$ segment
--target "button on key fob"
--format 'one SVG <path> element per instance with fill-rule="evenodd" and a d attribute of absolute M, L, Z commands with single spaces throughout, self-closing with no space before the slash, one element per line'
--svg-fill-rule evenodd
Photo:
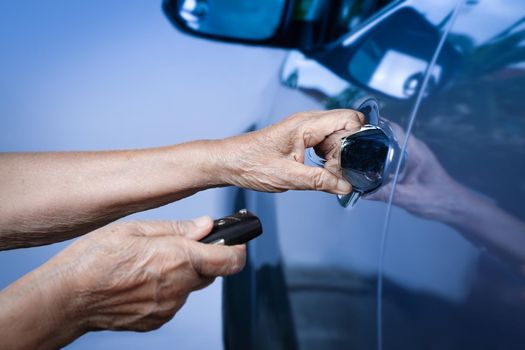
<path fill-rule="evenodd" d="M 203 238 L 199 242 L 211 244 L 232 245 L 236 245 L 243 244 L 254 238 L 258 237 L 262 232 L 262 226 L 258 217 L 252 213 L 245 209 L 243 209 L 234 214 L 214 221 L 213 229 L 210 234 Z"/>

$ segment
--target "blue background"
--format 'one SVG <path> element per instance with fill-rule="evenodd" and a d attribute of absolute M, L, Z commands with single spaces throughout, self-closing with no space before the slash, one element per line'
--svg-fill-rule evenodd
<path fill-rule="evenodd" d="M 200 40 L 179 34 L 162 14 L 160 1 L 57 1 L 0 1 L 0 150 L 4 152 L 21 151 L 56 151 L 122 149 L 161 146 L 194 139 L 220 138 L 242 132 L 257 119 L 266 117 L 270 113 L 284 52 L 279 50 L 247 47 Z M 88 334 L 70 345 L 70 349 L 122 348 L 131 349 L 175 347 L 181 349 L 222 349 L 221 330 L 221 285 L 219 280 L 208 288 L 191 295 L 186 305 L 173 320 L 159 330 L 143 334 L 127 332 L 100 332 Z M 134 215 L 135 218 L 159 218 L 168 219 L 189 218 L 205 214 L 217 217 L 225 214 L 224 190 L 210 190 L 162 208 Z M 70 243 L 66 242 L 45 247 L 0 252 L 0 288 L 4 287 L 24 274 L 38 266 Z"/>

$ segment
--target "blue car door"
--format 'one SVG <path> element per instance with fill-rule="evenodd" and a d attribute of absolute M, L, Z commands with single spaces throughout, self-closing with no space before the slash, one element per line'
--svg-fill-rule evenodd
<path fill-rule="evenodd" d="M 525 212 L 522 205 L 525 192 L 525 69 L 525 3 L 512 1 L 490 2 L 462 3 L 444 41 L 459 53 L 449 83 L 425 94 L 415 118 L 407 146 L 409 157 L 406 171 L 396 184 L 382 263 L 383 281 L 381 320 L 383 349 L 522 349 L 525 342 L 525 279 L 523 266 L 525 262 Z M 436 61 L 446 61 L 447 52 L 442 51 Z"/>
<path fill-rule="evenodd" d="M 391 207 L 385 194 L 395 183 L 395 177 L 369 200 L 359 200 L 353 209 L 344 209 L 332 194 L 292 191 L 278 195 L 243 191 L 232 194 L 232 200 L 238 208 L 245 206 L 253 210 L 260 216 L 264 226 L 264 235 L 250 244 L 247 268 L 240 275 L 227 278 L 224 284 L 224 321 L 225 345 L 227 349 L 364 349 L 375 348 L 382 343 L 382 321 L 392 308 L 389 303 L 379 304 L 384 312 L 378 313 L 378 270 L 390 263 L 390 254 L 382 260 L 383 240 L 388 228 Z M 271 116 L 256 125 L 262 127 L 275 122 L 281 117 L 302 110 L 333 108 L 356 108 L 363 99 L 373 97 L 379 102 L 382 116 L 400 127 L 395 127 L 401 144 L 417 113 L 418 106 L 423 99 L 452 81 L 452 68 L 459 55 L 451 45 L 443 45 L 443 41 L 455 18 L 457 0 L 435 4 L 419 1 L 398 2 L 386 8 L 339 42 L 315 56 L 308 57 L 293 52 L 283 66 L 281 77 L 284 86 L 278 90 Z M 420 282 L 420 276 L 408 274 L 396 265 L 394 269 L 386 269 L 381 283 L 400 280 L 408 284 Z M 463 279 L 468 271 L 450 271 L 450 278 Z M 460 259 L 469 259 L 474 253 L 467 249 L 460 252 Z M 395 322 L 395 317 L 402 318 L 404 310 L 399 307 L 390 321 Z M 399 332 L 395 341 L 402 341 L 404 334 Z M 391 289 L 384 289 L 387 296 Z M 393 213 L 392 221 L 398 217 Z"/>

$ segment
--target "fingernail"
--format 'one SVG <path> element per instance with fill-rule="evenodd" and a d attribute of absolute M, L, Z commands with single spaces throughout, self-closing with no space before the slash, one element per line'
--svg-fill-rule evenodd
<path fill-rule="evenodd" d="M 350 184 L 345 180 L 341 179 L 339 179 L 337 183 L 337 190 L 341 192 L 341 194 L 346 194 L 350 193 L 352 189 Z"/>
<path fill-rule="evenodd" d="M 208 226 L 210 220 L 209 217 L 205 216 L 203 216 L 193 219 L 194 224 L 198 227 L 203 228 Z"/>

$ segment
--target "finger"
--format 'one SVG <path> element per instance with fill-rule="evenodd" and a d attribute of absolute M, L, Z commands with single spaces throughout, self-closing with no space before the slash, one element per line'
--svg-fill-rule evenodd
<path fill-rule="evenodd" d="M 340 151 L 341 147 L 341 141 L 344 137 L 348 135 L 349 131 L 340 130 L 342 131 L 335 132 L 328 136 L 314 148 L 316 154 L 327 160 L 332 159 L 337 157 Z"/>
<path fill-rule="evenodd" d="M 292 189 L 305 190 L 311 190 L 322 191 L 337 194 L 349 194 L 352 190 L 351 184 L 342 178 L 338 177 L 326 169 L 317 167 L 312 167 L 297 163 L 292 163 L 287 173 L 290 178 L 290 182 L 292 186 Z"/>
<path fill-rule="evenodd" d="M 211 231 L 213 224 L 213 220 L 207 216 L 202 216 L 192 220 L 176 221 L 152 221 L 136 222 L 139 227 L 141 233 L 147 236 L 180 235 L 193 240 L 198 240 L 206 236 Z"/>
<path fill-rule="evenodd" d="M 213 221 L 211 217 L 207 216 L 202 216 L 189 221 L 172 221 L 172 225 L 176 231 L 180 234 L 190 239 L 194 240 L 198 240 L 203 238 L 211 232 L 213 225 Z"/>
<path fill-rule="evenodd" d="M 362 113 L 349 109 L 340 109 L 338 110 L 331 110 L 305 119 L 301 126 L 301 132 L 303 136 L 304 147 L 313 147 L 320 143 L 328 136 L 335 132 L 343 130 L 356 131 L 363 125 L 365 118 Z"/>
<path fill-rule="evenodd" d="M 203 244 L 197 242 L 187 241 L 188 254 L 194 268 L 199 274 L 209 277 L 224 276 L 234 274 L 240 272 L 245 265 L 246 257 L 246 250 L 245 245 L 233 246 L 224 246 Z"/>

